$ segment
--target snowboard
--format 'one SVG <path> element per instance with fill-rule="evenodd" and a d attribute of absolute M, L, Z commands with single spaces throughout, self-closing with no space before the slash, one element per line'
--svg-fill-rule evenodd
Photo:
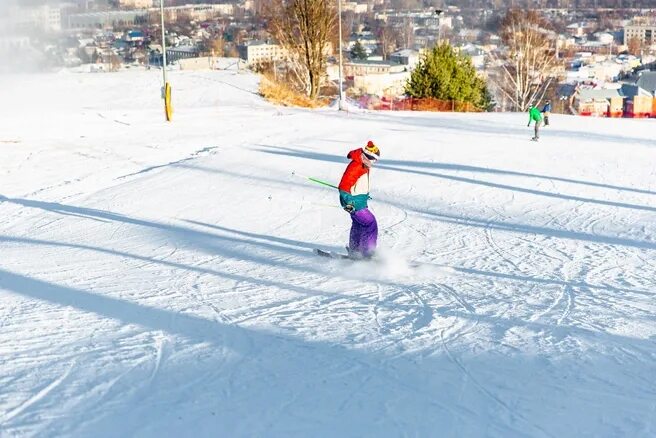
<path fill-rule="evenodd" d="M 322 257 L 337 259 L 342 259 L 357 260 L 347 255 L 349 254 L 343 254 L 335 252 L 322 250 L 323 249 L 314 248 L 314 253 Z"/>
<path fill-rule="evenodd" d="M 331 251 L 327 251 L 317 248 L 313 250 L 315 254 L 324 257 L 336 259 L 343 259 L 355 261 L 373 261 L 378 260 L 374 257 L 362 257 L 357 254 L 352 255 L 347 253 L 345 254 Z"/>
<path fill-rule="evenodd" d="M 347 254 L 324 250 L 316 248 L 312 250 L 317 256 L 328 258 L 342 260 L 348 260 L 356 262 L 385 263 L 384 260 L 375 256 L 367 258 L 359 257 L 355 256 L 351 256 Z M 411 268 L 417 268 L 423 265 L 421 262 L 411 261 L 402 262 Z"/>

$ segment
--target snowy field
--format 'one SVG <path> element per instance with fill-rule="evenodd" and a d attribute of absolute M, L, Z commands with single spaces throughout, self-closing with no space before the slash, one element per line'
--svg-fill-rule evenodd
<path fill-rule="evenodd" d="M 274 107 L 257 96 L 257 77 L 232 71 L 172 73 L 174 122 L 166 125 L 159 93 L 161 74 L 155 70 L 118 73 L 3 77 L 0 86 L 0 436 L 134 437 L 654 437 L 656 431 L 656 121 L 591 119 L 555 115 L 538 143 L 531 142 L 527 114 L 460 114 L 312 111 Z M 307 182 L 291 172 L 337 183 L 347 163 L 345 153 L 370 139 L 380 146 L 383 158 L 372 174 L 372 207 L 380 226 L 381 262 L 373 263 L 321 259 L 311 249 L 341 250 L 346 242 L 350 223 L 333 190 Z"/>

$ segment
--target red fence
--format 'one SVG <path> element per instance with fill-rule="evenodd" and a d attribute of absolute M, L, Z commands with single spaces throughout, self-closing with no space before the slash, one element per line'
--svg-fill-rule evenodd
<path fill-rule="evenodd" d="M 483 111 L 470 103 L 465 102 L 427 98 L 414 98 L 410 97 L 400 98 L 389 98 L 385 97 L 379 98 L 375 96 L 361 96 L 358 101 L 360 107 L 365 109 L 380 110 L 407 111 L 425 111 L 448 112 L 479 112 Z"/>

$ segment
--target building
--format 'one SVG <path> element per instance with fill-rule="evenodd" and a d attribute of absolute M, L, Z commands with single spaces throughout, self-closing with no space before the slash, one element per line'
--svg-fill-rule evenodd
<path fill-rule="evenodd" d="M 354 46 L 358 43 L 363 47 L 368 56 L 371 56 L 376 50 L 379 44 L 378 38 L 370 31 L 362 31 L 351 37 L 346 46 L 346 50 L 353 51 Z"/>
<path fill-rule="evenodd" d="M 393 53 L 389 57 L 389 61 L 399 64 L 406 65 L 409 70 L 413 70 L 420 61 L 421 60 L 421 56 L 420 52 L 415 50 L 409 49 L 403 49 Z"/>
<path fill-rule="evenodd" d="M 62 28 L 62 16 L 60 7 L 46 5 L 31 7 L 11 7 L 7 12 L 7 20 L 9 27 L 19 29 L 35 29 L 47 31 L 60 31 Z"/>
<path fill-rule="evenodd" d="M 647 71 L 642 73 L 637 81 L 636 85 L 641 88 L 655 95 L 656 97 L 656 71 L 650 72 L 652 71 Z"/>
<path fill-rule="evenodd" d="M 193 46 L 180 46 L 178 47 L 167 48 L 166 52 L 167 56 L 167 63 L 174 63 L 182 59 L 199 58 L 199 51 L 197 47 Z"/>
<path fill-rule="evenodd" d="M 606 61 L 604 62 L 594 63 L 578 66 L 574 66 L 566 72 L 566 80 L 569 82 L 575 81 L 594 80 L 598 82 L 612 82 L 618 80 L 622 71 L 622 66 L 611 61 Z"/>
<path fill-rule="evenodd" d="M 606 117 L 629 117 L 633 118 L 656 117 L 656 99 L 652 93 L 636 85 L 630 84 L 622 84 L 621 87 L 612 89 L 581 89 L 576 92 L 574 101 L 574 105 L 580 115 Z"/>
<path fill-rule="evenodd" d="M 614 43 L 614 35 L 608 32 L 598 32 L 594 34 L 594 35 L 598 42 L 605 45 L 610 45 Z"/>
<path fill-rule="evenodd" d="M 575 95 L 574 106 L 580 115 L 589 116 L 605 117 L 610 115 L 616 117 L 622 115 L 624 104 L 624 96 L 622 96 L 619 89 L 582 89 Z"/>
<path fill-rule="evenodd" d="M 66 27 L 70 29 L 104 28 L 113 27 L 117 25 L 133 26 L 139 24 L 147 23 L 149 14 L 148 10 L 135 10 L 133 11 L 112 11 L 72 14 L 67 17 L 66 22 Z"/>
<path fill-rule="evenodd" d="M 365 94 L 371 94 L 381 96 L 397 96 L 403 94 L 405 85 L 410 77 L 410 72 L 406 65 L 399 64 L 391 62 L 365 60 L 367 61 L 352 61 L 344 64 L 344 75 L 348 83 L 359 92 Z"/>
<path fill-rule="evenodd" d="M 167 59 L 167 65 L 174 64 L 178 64 L 183 60 L 188 60 L 201 57 L 198 48 L 191 46 L 170 47 L 167 47 L 166 51 Z M 149 64 L 160 66 L 163 64 L 162 48 L 160 45 L 152 44 L 150 46 Z M 188 66 L 195 63 L 193 60 L 185 64 Z"/>
<path fill-rule="evenodd" d="M 238 47 L 239 57 L 244 60 L 250 66 L 282 60 L 287 57 L 287 51 L 281 46 L 264 41 L 251 41 Z"/>
<path fill-rule="evenodd" d="M 584 52 L 580 52 L 576 58 L 569 62 L 568 69 L 566 73 L 566 77 L 569 82 L 579 82 L 587 80 L 593 80 L 597 82 L 614 82 L 627 75 L 634 69 L 640 65 L 640 60 L 634 56 L 628 55 L 621 55 L 617 57 L 610 57 L 606 55 L 594 55 Z"/>
<path fill-rule="evenodd" d="M 625 97 L 624 114 L 625 117 L 633 117 L 642 118 L 656 116 L 656 115 L 653 111 L 655 100 L 652 93 L 636 85 L 628 84 L 623 84 L 619 92 Z"/>
<path fill-rule="evenodd" d="M 381 74 L 389 74 L 394 64 L 390 63 L 392 62 L 365 60 L 359 61 L 353 60 L 344 64 L 344 75 L 347 77 Z"/>
<path fill-rule="evenodd" d="M 141 31 L 136 30 L 132 30 L 125 33 L 124 39 L 126 42 L 133 43 L 141 43 L 145 41 L 145 36 L 143 32 Z"/>
<path fill-rule="evenodd" d="M 342 3 L 342 11 L 350 11 L 356 14 L 363 14 L 369 12 L 369 6 L 366 2 L 364 3 L 360 3 L 353 1 L 346 1 Z"/>
<path fill-rule="evenodd" d="M 644 43 L 651 45 L 656 44 L 656 24 L 652 23 L 646 23 L 633 23 L 624 27 L 624 44 L 628 45 L 629 41 L 636 39 Z"/>
<path fill-rule="evenodd" d="M 142 9 L 150 8 L 154 6 L 154 0 L 119 0 L 119 6 L 123 8 L 127 8 Z"/>
<path fill-rule="evenodd" d="M 471 60 L 473 65 L 477 70 L 481 70 L 485 67 L 486 59 L 486 53 L 481 47 L 470 43 L 456 49 L 462 54 L 468 56 Z"/>
<path fill-rule="evenodd" d="M 576 37 L 582 37 L 586 35 L 591 32 L 594 28 L 594 24 L 590 22 L 585 22 L 581 23 L 574 23 L 567 26 L 566 30 L 569 35 Z"/>
<path fill-rule="evenodd" d="M 230 3 L 219 3 L 215 4 L 191 4 L 180 6 L 165 7 L 165 15 L 167 20 L 176 21 L 178 18 L 183 16 L 195 21 L 205 21 L 223 15 L 225 16 L 234 14 L 234 5 Z M 153 13 L 157 16 L 159 13 L 159 9 Z"/>

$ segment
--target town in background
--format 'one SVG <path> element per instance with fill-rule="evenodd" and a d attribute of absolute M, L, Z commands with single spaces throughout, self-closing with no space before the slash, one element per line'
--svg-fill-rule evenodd
<path fill-rule="evenodd" d="M 510 7 L 531 8 L 550 24 L 543 31 L 544 40 L 556 61 L 546 71 L 534 72 L 534 86 L 541 88 L 533 103 L 540 105 L 548 99 L 552 101 L 552 112 L 607 117 L 656 117 L 656 6 L 652 0 L 551 0 L 529 1 L 471 0 L 362 0 L 342 1 L 343 77 L 345 95 L 359 106 L 378 109 L 412 109 L 404 101 L 404 88 L 412 72 L 426 52 L 440 43 L 447 43 L 470 57 L 478 73 L 488 81 L 497 111 L 517 110 L 502 89 L 504 77 L 500 72 L 508 61 L 508 49 L 501 35 L 502 22 Z M 0 64 L 0 72 L 33 72 L 68 68 L 86 72 L 107 73 L 136 68 L 160 68 L 163 64 L 159 0 L 80 0 L 58 1 L 38 0 L 10 1 L 0 7 L 0 54 L 6 61 Z M 267 30 L 266 0 L 227 0 L 215 1 L 167 0 L 163 3 L 166 26 L 166 52 L 169 68 L 190 69 L 225 69 L 225 58 L 232 58 L 239 68 L 268 71 L 275 75 L 283 71 L 287 54 Z M 338 44 L 331 44 L 326 50 L 325 91 L 334 96 L 339 77 Z"/>

